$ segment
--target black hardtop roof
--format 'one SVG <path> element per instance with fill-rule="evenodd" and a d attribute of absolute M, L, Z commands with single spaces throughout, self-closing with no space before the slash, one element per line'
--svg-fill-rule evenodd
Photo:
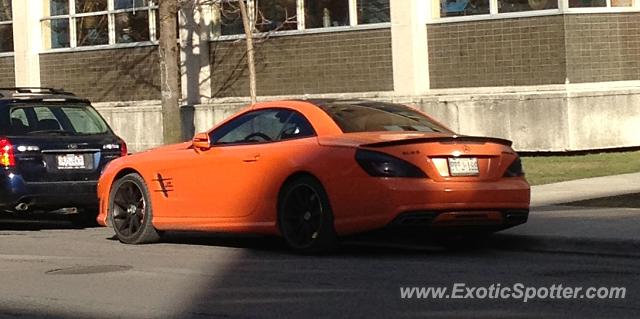
<path fill-rule="evenodd" d="M 409 109 L 413 109 L 405 104 L 382 101 L 369 100 L 365 99 L 353 98 L 349 99 L 349 98 L 344 99 L 336 98 L 319 98 L 317 99 L 305 99 L 300 101 L 308 102 L 326 111 L 332 108 L 338 107 L 361 106 L 375 108 L 390 108 Z"/>

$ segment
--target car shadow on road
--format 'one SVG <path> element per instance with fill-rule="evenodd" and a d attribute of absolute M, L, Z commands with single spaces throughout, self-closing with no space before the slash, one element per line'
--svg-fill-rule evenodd
<path fill-rule="evenodd" d="M 338 245 L 331 251 L 320 255 L 325 256 L 356 256 L 365 257 L 374 256 L 378 257 L 385 256 L 409 256 L 414 255 L 418 256 L 438 254 L 465 254 L 487 250 L 491 248 L 491 242 L 488 238 L 460 239 L 456 238 L 426 235 L 417 235 L 413 233 L 392 232 L 383 230 L 345 237 L 341 239 Z M 282 238 L 274 236 L 218 233 L 184 232 L 167 232 L 162 235 L 161 244 L 184 245 L 197 245 L 247 249 L 257 252 L 264 252 L 288 254 L 294 255 Z M 108 239 L 118 240 L 115 236 Z"/>

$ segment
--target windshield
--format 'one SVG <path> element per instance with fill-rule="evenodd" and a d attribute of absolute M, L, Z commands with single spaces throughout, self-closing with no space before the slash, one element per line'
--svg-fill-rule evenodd
<path fill-rule="evenodd" d="M 14 106 L 9 109 L 9 120 L 8 135 L 89 135 L 104 134 L 109 132 L 108 126 L 95 110 L 91 106 L 82 104 L 74 105 L 49 105 L 43 104 L 41 105 L 18 105 Z"/>
<path fill-rule="evenodd" d="M 421 113 L 413 109 L 403 105 L 389 103 L 362 101 L 334 101 L 330 102 L 315 102 L 327 113 L 328 113 L 344 133 L 387 131 L 439 132 L 445 132 L 450 133 L 450 130 L 440 125 Z"/>

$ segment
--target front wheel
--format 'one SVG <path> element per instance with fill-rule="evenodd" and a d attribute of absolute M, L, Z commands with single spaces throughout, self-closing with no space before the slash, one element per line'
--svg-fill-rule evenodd
<path fill-rule="evenodd" d="M 149 193 L 145 183 L 141 176 L 135 173 L 131 173 L 117 180 L 112 187 L 109 200 L 109 208 L 108 212 L 116 235 L 121 242 L 128 244 L 143 244 L 156 242 L 161 238 L 152 224 L 152 210 Z"/>
<path fill-rule="evenodd" d="M 282 188 L 278 210 L 278 220 L 280 231 L 288 245 L 295 251 L 301 253 L 318 253 L 326 251 L 333 247 L 336 242 L 337 237 L 335 232 L 333 216 L 327 195 L 322 186 L 316 179 L 309 176 L 302 176 L 287 184 Z"/>

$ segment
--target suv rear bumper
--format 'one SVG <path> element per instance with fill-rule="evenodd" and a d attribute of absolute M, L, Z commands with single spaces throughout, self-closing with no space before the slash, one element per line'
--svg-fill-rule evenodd
<path fill-rule="evenodd" d="M 13 174 L 9 170 L 5 170 L 0 175 L 0 210 L 7 211 L 16 211 L 16 206 L 22 203 L 27 204 L 29 211 L 36 210 L 53 210 L 66 207 L 88 206 L 97 205 L 98 201 L 96 193 L 96 189 L 97 181 L 65 181 L 43 182 L 25 182 L 21 176 Z"/>

